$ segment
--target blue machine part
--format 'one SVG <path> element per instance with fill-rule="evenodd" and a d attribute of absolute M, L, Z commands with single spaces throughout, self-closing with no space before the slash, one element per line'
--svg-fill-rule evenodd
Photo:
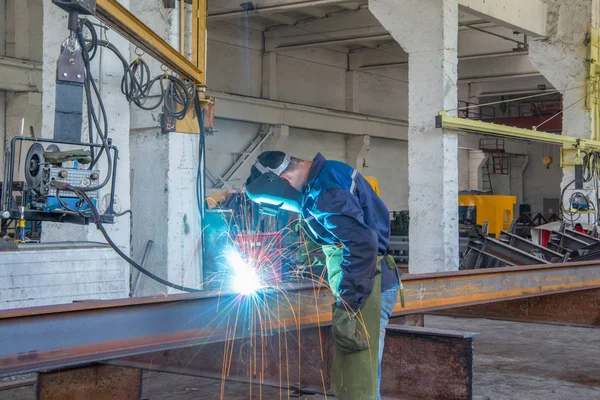
<path fill-rule="evenodd" d="M 89 208 L 88 204 L 84 202 L 82 206 L 78 208 L 77 204 L 80 202 L 80 198 L 61 198 L 62 202 L 67 205 L 67 207 L 71 210 L 87 211 Z M 62 205 L 58 201 L 55 197 L 50 197 L 46 199 L 45 210 L 43 211 L 49 212 L 53 210 L 59 209 L 63 209 Z M 92 202 L 94 206 L 97 206 L 97 202 L 94 198 Z"/>

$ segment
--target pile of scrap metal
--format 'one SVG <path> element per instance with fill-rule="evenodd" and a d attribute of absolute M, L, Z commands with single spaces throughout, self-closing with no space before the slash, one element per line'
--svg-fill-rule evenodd
<path fill-rule="evenodd" d="M 555 213 L 547 214 L 539 213 L 534 215 L 534 214 L 527 212 L 521 214 L 519 218 L 515 221 L 516 225 L 513 231 L 516 234 L 523 237 L 531 237 L 531 229 L 539 226 L 547 224 L 553 222 L 557 222 L 562 220 L 559 215 Z"/>
<path fill-rule="evenodd" d="M 549 239 L 545 246 L 533 242 L 514 233 L 517 224 L 513 224 L 510 232 L 502 231 L 498 239 L 491 238 L 484 234 L 473 235 L 470 239 L 467 253 L 461 262 L 460 270 L 470 269 L 489 268 L 523 265 L 535 265 L 557 263 L 572 261 L 587 261 L 600 259 L 600 240 L 594 236 L 571 229 L 566 224 L 562 224 L 560 228 L 552 231 Z"/>

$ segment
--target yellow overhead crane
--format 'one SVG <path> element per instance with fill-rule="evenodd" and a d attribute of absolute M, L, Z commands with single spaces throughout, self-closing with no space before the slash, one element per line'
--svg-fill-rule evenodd
<path fill-rule="evenodd" d="M 212 108 L 214 100 L 205 94 L 206 48 L 206 30 L 207 0 L 191 0 L 192 9 L 192 61 L 188 60 L 181 52 L 175 49 L 116 0 L 95 0 L 96 4 L 95 16 L 162 64 L 195 84 L 200 90 L 202 108 L 210 106 L 205 118 L 211 121 L 215 117 Z M 199 126 L 192 106 L 184 120 L 173 120 L 162 127 L 169 131 L 174 131 L 186 133 L 199 133 Z M 185 18 L 181 17 L 180 22 L 180 48 L 185 49 Z M 190 0 L 178 0 L 181 16 L 185 15 L 185 2 L 189 4 Z"/>
<path fill-rule="evenodd" d="M 589 40 L 588 47 L 588 60 L 590 67 L 588 79 L 585 86 L 587 91 L 586 106 L 593 118 L 593 138 L 582 138 L 542 132 L 535 129 L 526 129 L 469 119 L 449 116 L 446 111 L 441 111 L 436 118 L 436 127 L 452 130 L 458 130 L 481 134 L 486 134 L 533 141 L 558 144 L 562 145 L 561 154 L 561 166 L 568 166 L 579 165 L 583 162 L 582 151 L 591 150 L 600 150 L 600 29 L 592 28 L 588 36 Z"/>

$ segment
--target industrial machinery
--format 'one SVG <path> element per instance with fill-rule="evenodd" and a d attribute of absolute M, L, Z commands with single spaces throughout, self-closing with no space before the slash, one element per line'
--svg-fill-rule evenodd
<path fill-rule="evenodd" d="M 461 225 L 482 226 L 487 220 L 488 226 L 488 233 L 497 238 L 500 236 L 501 231 L 510 229 L 514 212 L 513 208 L 516 203 L 516 197 L 512 196 L 502 196 L 479 193 L 473 194 L 464 192 L 459 195 L 459 220 Z"/>
<path fill-rule="evenodd" d="M 121 91 L 128 101 L 145 110 L 153 110 L 163 106 L 162 122 L 164 133 L 178 131 L 200 134 L 197 185 L 198 199 L 204 199 L 204 168 L 205 158 L 204 131 L 212 129 L 212 99 L 206 95 L 204 83 L 206 1 L 192 0 L 192 62 L 153 32 L 116 0 L 53 0 L 54 4 L 68 12 L 68 35 L 62 44 L 56 70 L 56 102 L 54 132 L 44 132 L 42 138 L 18 136 L 14 138 L 5 152 L 5 166 L 0 205 L 3 233 L 6 221 L 17 221 L 14 242 L 26 242 L 24 232 L 28 221 L 46 221 L 80 224 L 94 223 L 114 251 L 132 266 L 149 277 L 172 288 L 186 292 L 199 290 L 174 284 L 153 274 L 129 258 L 111 239 L 104 226 L 118 216 L 114 211 L 118 150 L 109 137 L 109 123 L 101 94 L 93 75 L 91 64 L 101 47 L 107 49 L 121 62 L 123 69 Z M 131 63 L 119 52 L 118 48 L 98 34 L 96 25 L 86 18 L 92 14 L 137 45 L 137 59 Z M 144 51 L 163 63 L 162 71 L 153 78 L 150 74 L 150 69 L 143 59 Z M 21 196 L 14 196 L 15 171 L 24 171 L 25 181 Z M 31 145 L 23 161 L 20 153 L 24 144 Z M 82 135 L 84 112 L 87 116 L 86 135 Z M 198 201 L 198 212 L 204 217 L 203 201 Z M 168 67 L 172 68 L 179 76 L 169 72 Z M 182 39 L 185 32 L 182 20 Z"/>

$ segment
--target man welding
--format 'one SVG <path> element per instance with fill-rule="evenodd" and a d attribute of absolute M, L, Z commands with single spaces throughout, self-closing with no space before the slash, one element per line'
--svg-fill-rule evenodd
<path fill-rule="evenodd" d="M 268 151 L 259 155 L 246 182 L 246 191 L 249 198 L 259 204 L 263 212 L 275 214 L 279 209 L 297 212 L 307 226 L 312 239 L 322 246 L 326 258 L 328 281 L 332 291 L 336 297 L 332 317 L 332 334 L 335 344 L 331 375 L 333 392 L 339 400 L 380 399 L 381 361 L 384 344 L 385 330 L 396 302 L 400 281 L 400 272 L 391 256 L 387 254 L 390 232 L 390 219 L 388 210 L 366 179 L 353 168 L 343 162 L 327 160 L 319 153 L 312 161 L 297 159 L 279 151 Z"/>

